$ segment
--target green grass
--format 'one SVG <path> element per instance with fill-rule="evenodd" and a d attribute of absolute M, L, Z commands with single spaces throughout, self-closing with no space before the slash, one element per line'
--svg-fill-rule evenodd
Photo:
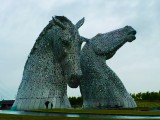
<path fill-rule="evenodd" d="M 160 101 L 136 101 L 138 107 L 160 107 Z"/>
<path fill-rule="evenodd" d="M 32 111 L 47 112 L 55 112 L 72 113 L 81 113 L 98 114 L 110 114 L 117 115 L 115 114 L 128 115 L 160 115 L 160 111 L 149 111 L 149 107 L 160 107 L 160 101 L 153 101 L 155 102 L 147 101 L 136 101 L 138 108 L 134 109 L 109 109 L 111 110 L 105 109 L 94 110 L 88 109 L 47 109 L 34 110 Z M 68 117 L 64 117 L 58 116 L 60 117 L 50 116 L 40 116 L 22 115 L 16 115 L 4 114 L 0 114 L 0 120 L 106 120 L 106 119 L 94 118 L 78 118 Z M 107 119 L 108 120 L 129 120 L 127 119 Z M 132 120 L 131 118 L 130 120 Z"/>
<path fill-rule="evenodd" d="M 0 114 L 0 120 L 52 120 L 56 119 L 54 120 L 58 119 L 62 120 L 60 119 L 64 120 L 67 120 L 67 118 L 63 117 L 59 117 L 45 116 L 37 116 L 23 115 L 16 115 L 4 114 Z"/>
<path fill-rule="evenodd" d="M 121 109 L 117 110 L 119 109 L 108 110 L 104 109 L 99 110 L 95 110 L 89 109 L 85 110 L 69 109 L 50 109 L 46 110 L 46 109 L 37 110 L 33 110 L 33 111 L 42 112 L 53 112 L 68 113 L 81 113 L 96 114 L 109 114 L 118 115 L 116 114 L 125 115 L 160 115 L 160 111 L 148 111 L 148 109 L 144 108 L 141 108 L 137 109 L 123 109 L 125 110 Z"/>
<path fill-rule="evenodd" d="M 150 111 L 148 110 L 152 107 L 160 107 L 160 101 L 136 101 L 138 108 L 134 109 L 109 109 L 111 110 L 103 109 L 95 110 L 91 109 L 93 110 L 85 109 L 50 109 L 46 110 L 48 109 L 34 110 L 34 111 L 55 112 L 73 113 L 88 113 L 93 114 L 91 113 L 96 114 L 120 114 L 135 115 L 160 115 L 160 111 Z"/>
<path fill-rule="evenodd" d="M 4 114 L 0 114 L 0 120 L 129 120 L 127 119 L 111 119 L 105 118 L 107 119 L 103 118 L 79 118 L 65 117 L 61 117 L 47 116 L 37 116 L 23 115 L 16 115 Z M 128 119 L 131 120 L 136 120 L 134 119 Z M 152 120 L 156 120 L 154 119 L 149 119 Z M 138 120 L 140 119 L 135 119 Z"/>

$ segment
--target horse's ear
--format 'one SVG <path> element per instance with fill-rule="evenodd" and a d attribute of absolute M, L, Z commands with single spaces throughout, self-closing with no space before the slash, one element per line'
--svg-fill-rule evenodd
<path fill-rule="evenodd" d="M 55 24 L 62 28 L 63 30 L 67 28 L 66 27 L 61 21 L 56 18 L 52 16 L 52 20 L 53 20 Z"/>
<path fill-rule="evenodd" d="M 85 19 L 84 16 L 82 19 L 77 22 L 75 26 L 76 26 L 78 30 L 83 24 Z"/>

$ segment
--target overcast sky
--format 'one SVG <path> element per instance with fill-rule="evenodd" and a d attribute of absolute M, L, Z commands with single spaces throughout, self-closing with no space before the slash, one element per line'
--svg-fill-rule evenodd
<path fill-rule="evenodd" d="M 74 24 L 83 17 L 85 17 L 85 22 L 83 26 L 79 29 L 80 35 L 88 38 L 92 38 L 94 36 L 98 33 L 103 33 L 107 32 L 129 25 L 137 30 L 136 40 L 131 43 L 126 43 L 122 48 L 118 50 L 114 57 L 107 61 L 106 62 L 117 74 L 120 78 L 124 84 L 129 93 L 133 93 L 151 91 L 160 91 L 160 11 L 160 0 L 60 0 L 0 0 L 0 99 L 14 99 L 21 81 L 23 70 L 24 65 L 26 61 L 28 55 L 36 39 L 42 30 L 48 23 L 54 15 L 63 15 L 69 18 Z M 68 88 L 68 96 L 80 96 L 79 89 L 72 89 Z"/>

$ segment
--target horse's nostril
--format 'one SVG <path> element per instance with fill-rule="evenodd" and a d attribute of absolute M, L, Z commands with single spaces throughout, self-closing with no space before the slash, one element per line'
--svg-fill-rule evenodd
<path fill-rule="evenodd" d="M 136 31 L 133 31 L 132 34 L 135 35 L 136 33 Z"/>
<path fill-rule="evenodd" d="M 129 31 L 128 35 L 136 35 L 136 31 L 134 30 L 130 32 Z"/>

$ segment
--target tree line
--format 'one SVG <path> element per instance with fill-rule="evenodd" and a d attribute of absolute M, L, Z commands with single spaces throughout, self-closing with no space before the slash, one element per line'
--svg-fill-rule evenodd
<path fill-rule="evenodd" d="M 136 94 L 135 93 L 130 95 L 133 97 L 136 101 L 138 101 L 142 100 L 143 102 L 143 100 L 148 101 L 156 101 L 160 100 L 160 91 L 158 92 L 146 92 L 144 93 L 140 92 Z"/>
<path fill-rule="evenodd" d="M 142 92 L 130 94 L 135 100 L 136 101 L 160 101 L 160 91 L 158 92 L 148 92 L 142 93 Z M 69 101 L 70 101 L 72 107 L 81 107 L 83 103 L 83 100 L 81 96 L 77 97 L 69 97 Z"/>

